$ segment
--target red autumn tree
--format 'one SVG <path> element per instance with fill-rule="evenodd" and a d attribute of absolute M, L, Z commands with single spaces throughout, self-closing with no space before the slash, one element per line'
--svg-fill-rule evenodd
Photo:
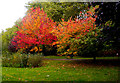
<path fill-rule="evenodd" d="M 12 42 L 12 44 L 16 46 L 17 44 L 17 49 L 27 49 L 31 47 L 31 46 L 35 47 L 30 50 L 31 51 L 35 50 L 37 53 L 37 51 L 41 51 L 40 45 L 50 45 L 55 41 L 57 40 L 56 36 L 53 36 L 51 33 L 52 29 L 55 28 L 56 23 L 52 20 L 49 18 L 48 18 L 46 13 L 38 7 L 39 8 L 31 8 L 31 9 L 27 15 L 22 19 L 22 25 L 18 27 L 19 31 L 16 32 L 17 34 L 14 38 Z"/>

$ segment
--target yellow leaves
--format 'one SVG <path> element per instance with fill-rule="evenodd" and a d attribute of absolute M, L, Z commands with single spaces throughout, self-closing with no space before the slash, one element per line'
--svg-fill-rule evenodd
<path fill-rule="evenodd" d="M 66 50 L 69 52 L 69 49 Z"/>
<path fill-rule="evenodd" d="M 57 44 L 55 43 L 57 42 L 54 42 L 53 41 L 52 46 Z"/>
<path fill-rule="evenodd" d="M 14 57 L 15 60 L 16 58 L 16 56 L 12 56 Z"/>
<path fill-rule="evenodd" d="M 56 31 L 54 29 L 50 31 L 50 33 L 54 33 Z"/>
<path fill-rule="evenodd" d="M 72 52 L 69 52 L 69 54 L 72 54 Z"/>
<path fill-rule="evenodd" d="M 38 50 L 38 49 L 35 45 L 35 47 L 30 50 L 30 51 L 34 51 L 37 52 Z"/>
<path fill-rule="evenodd" d="M 67 56 L 68 59 L 70 59 L 70 56 Z"/>
<path fill-rule="evenodd" d="M 32 34 L 32 32 L 30 31 L 27 33 Z"/>
<path fill-rule="evenodd" d="M 35 50 L 33 49 L 29 50 L 31 51 Z"/>
<path fill-rule="evenodd" d="M 57 45 L 57 47 L 60 47 L 60 45 Z"/>
<path fill-rule="evenodd" d="M 63 21 L 64 23 L 64 19 L 60 19 Z"/>
<path fill-rule="evenodd" d="M 61 46 L 61 48 L 64 48 L 64 46 Z"/>
<path fill-rule="evenodd" d="M 62 44 L 62 41 L 59 41 L 59 44 Z"/>
<path fill-rule="evenodd" d="M 43 51 L 42 50 L 39 46 L 39 51 Z"/>
<path fill-rule="evenodd" d="M 19 48 L 19 52 L 21 52 L 25 49 L 22 48 L 20 50 Z"/>
<path fill-rule="evenodd" d="M 69 52 L 65 52 L 63 54 L 65 55 Z"/>
<path fill-rule="evenodd" d="M 35 50 L 36 53 L 38 50 L 38 48 L 37 47 L 34 48 Z"/>
<path fill-rule="evenodd" d="M 31 8 L 29 9 L 32 10 L 35 8 L 33 7 Z"/>
<path fill-rule="evenodd" d="M 99 5 L 96 5 L 95 7 L 96 9 L 99 8 Z"/>
<path fill-rule="evenodd" d="M 75 55 L 78 53 L 76 52 L 72 53 Z"/>
<path fill-rule="evenodd" d="M 36 46 L 29 51 L 36 51 L 34 52 L 42 51 L 42 50 L 39 46 L 39 50 L 37 46 Z"/>
<path fill-rule="evenodd" d="M 56 43 L 57 44 L 59 44 L 58 40 Z"/>

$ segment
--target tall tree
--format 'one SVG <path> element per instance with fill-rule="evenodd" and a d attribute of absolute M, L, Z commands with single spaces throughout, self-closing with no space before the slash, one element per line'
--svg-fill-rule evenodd
<path fill-rule="evenodd" d="M 61 18 L 64 18 L 66 22 L 72 15 L 72 18 L 75 18 L 78 14 L 79 16 L 79 11 L 83 10 L 87 10 L 88 6 L 88 4 L 87 3 L 77 2 L 31 2 L 30 4 L 29 2 L 27 6 L 25 6 L 29 9 L 28 10 L 32 7 L 36 8 L 36 7 L 40 6 L 39 7 L 43 8 L 45 12 L 46 12 L 49 17 L 50 17 L 55 21 L 61 21 Z"/>
<path fill-rule="evenodd" d="M 120 29 L 120 18 L 119 20 L 120 16 L 120 10 L 119 12 L 120 8 L 120 2 L 106 2 L 96 3 L 98 2 L 94 3 L 96 2 L 89 4 L 93 6 L 97 5 L 101 5 L 98 7 L 101 7 L 97 10 L 96 11 L 98 12 L 98 16 L 96 22 L 97 25 L 103 28 L 103 35 L 104 33 L 103 39 L 102 39 L 106 46 L 106 47 L 109 46 L 110 48 L 111 50 L 111 48 L 114 49 L 120 50 L 120 43 L 119 45 L 120 41 L 120 33 L 119 35 Z"/>
<path fill-rule="evenodd" d="M 12 38 L 17 34 L 14 32 L 18 31 L 18 27 L 17 29 L 16 25 L 12 25 L 14 26 L 11 28 L 7 28 L 6 31 L 2 31 L 0 38 L 2 39 L 1 43 L 2 41 L 2 53 L 3 55 L 7 55 L 11 54 L 11 53 L 16 51 L 15 48 L 15 46 L 11 44 L 11 42 Z M 17 20 L 15 24 L 19 24 L 19 22 Z"/>
<path fill-rule="evenodd" d="M 16 32 L 17 34 L 12 41 L 12 44 L 16 46 L 17 44 L 17 49 L 22 49 L 30 51 L 34 51 L 37 52 L 42 51 L 40 45 L 50 45 L 55 41 L 57 40 L 56 37 L 51 34 L 51 30 L 54 28 L 55 28 L 56 24 L 55 22 L 47 17 L 47 15 L 43 10 L 43 8 L 41 11 L 39 7 L 38 7 L 35 9 L 32 7 L 28 14 L 22 19 L 22 25 L 20 26 L 18 26 L 19 31 Z"/>
<path fill-rule="evenodd" d="M 91 16 L 95 15 L 95 9 L 99 7 L 97 5 L 94 9 L 94 7 L 91 7 L 89 11 L 86 12 L 88 13 L 84 15 L 88 18 L 76 19 L 75 21 L 70 19 L 68 21 L 64 21 L 64 19 L 62 20 L 58 26 L 54 29 L 53 30 L 53 35 L 54 33 L 57 37 L 58 41 L 53 43 L 53 45 L 56 44 L 58 48 L 58 50 L 57 48 L 59 54 L 64 55 L 76 55 L 83 56 L 83 54 L 88 53 L 87 56 L 91 56 L 89 55 L 88 54 L 90 53 L 94 53 L 94 55 L 92 54 L 91 57 L 96 56 L 98 55 L 95 55 L 95 52 L 99 50 L 97 47 L 97 43 L 96 43 L 97 41 L 96 40 L 100 33 L 101 28 L 100 30 L 95 24 L 96 16 L 94 17 Z M 81 11 L 80 16 L 83 14 Z"/>

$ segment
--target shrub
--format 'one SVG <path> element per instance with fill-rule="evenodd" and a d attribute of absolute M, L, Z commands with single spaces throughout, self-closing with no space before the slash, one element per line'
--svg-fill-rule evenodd
<path fill-rule="evenodd" d="M 14 55 L 10 57 L 6 57 L 2 58 L 2 66 L 5 67 L 23 67 L 21 68 L 26 67 L 40 67 L 42 62 L 42 56 L 41 55 L 43 54 L 35 54 L 37 55 L 29 54 L 21 54 L 17 52 L 18 53 L 12 54 Z M 29 64 L 29 65 L 28 66 L 28 64 Z"/>
<path fill-rule="evenodd" d="M 29 56 L 27 63 L 27 66 L 32 67 L 38 67 L 42 66 L 42 57 L 37 55 L 33 55 L 35 56 Z"/>
<path fill-rule="evenodd" d="M 10 64 L 11 58 L 8 58 L 4 57 L 3 59 L 2 57 L 2 66 L 5 67 L 11 67 L 12 66 L 11 62 Z"/>
<path fill-rule="evenodd" d="M 2 66 L 5 67 L 21 67 L 22 63 L 23 58 L 24 59 L 21 54 L 17 52 L 18 53 L 15 53 L 11 56 L 7 57 L 3 57 L 2 60 Z"/>

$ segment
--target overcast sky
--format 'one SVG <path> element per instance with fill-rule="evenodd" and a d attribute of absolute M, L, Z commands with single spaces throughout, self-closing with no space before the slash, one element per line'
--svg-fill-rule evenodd
<path fill-rule="evenodd" d="M 24 4 L 30 1 L 33 1 L 31 0 L 0 0 L 0 34 L 3 28 L 4 31 L 6 28 L 9 28 L 13 26 L 15 21 L 18 19 L 23 17 L 24 16 L 27 9 L 25 7 L 26 4 Z"/>

